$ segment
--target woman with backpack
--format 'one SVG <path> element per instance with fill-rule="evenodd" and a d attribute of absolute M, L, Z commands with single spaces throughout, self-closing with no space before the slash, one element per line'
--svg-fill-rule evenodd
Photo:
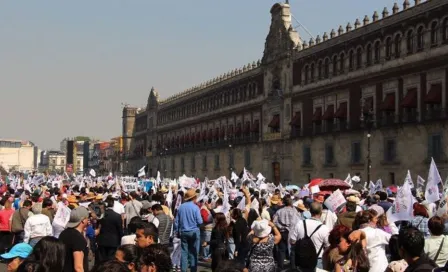
<path fill-rule="evenodd" d="M 263 219 L 259 219 L 254 221 L 251 227 L 252 229 L 248 236 L 249 241 L 250 245 L 250 249 L 247 262 L 244 271 L 248 271 L 250 272 L 254 271 L 259 272 L 261 271 L 266 272 L 274 272 L 276 269 L 273 252 L 274 245 L 278 244 L 281 239 L 281 235 L 279 231 L 275 225 L 271 222 Z M 274 235 L 270 233 L 274 230 Z"/>
<path fill-rule="evenodd" d="M 210 243 L 204 241 L 203 246 L 210 245 L 210 250 L 212 258 L 212 264 L 211 267 L 214 272 L 221 262 L 228 259 L 227 247 L 228 231 L 227 229 L 228 227 L 225 215 L 222 213 L 215 213 L 215 225 L 211 233 Z"/>

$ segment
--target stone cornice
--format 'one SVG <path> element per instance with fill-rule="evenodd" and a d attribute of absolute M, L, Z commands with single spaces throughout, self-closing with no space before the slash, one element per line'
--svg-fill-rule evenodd
<path fill-rule="evenodd" d="M 317 53 L 338 45 L 364 36 L 370 33 L 384 29 L 391 26 L 413 18 L 418 14 L 422 14 L 431 10 L 448 5 L 448 1 L 444 0 L 429 0 L 425 2 L 406 9 L 399 12 L 363 26 L 353 30 L 351 30 L 340 35 L 322 42 L 294 52 L 294 60 L 300 59 Z"/>

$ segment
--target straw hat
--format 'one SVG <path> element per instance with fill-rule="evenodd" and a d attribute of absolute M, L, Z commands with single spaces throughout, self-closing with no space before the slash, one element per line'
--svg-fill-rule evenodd
<path fill-rule="evenodd" d="M 254 221 L 251 227 L 256 237 L 262 238 L 266 237 L 271 233 L 272 229 L 269 225 L 269 221 L 264 219 L 262 220 L 258 220 Z"/>
<path fill-rule="evenodd" d="M 70 203 L 78 203 L 78 201 L 76 197 L 77 196 L 71 195 L 70 195 L 67 197 L 67 201 Z"/>
<path fill-rule="evenodd" d="M 91 200 L 95 198 L 95 194 L 93 192 L 89 192 L 86 197 L 85 199 L 87 200 Z"/>
<path fill-rule="evenodd" d="M 188 201 L 189 200 L 197 197 L 196 190 L 194 189 L 189 189 L 186 193 L 184 199 L 186 201 Z"/>
<path fill-rule="evenodd" d="M 347 201 L 356 203 L 358 205 L 360 203 L 360 199 L 357 197 L 353 195 L 351 197 L 350 195 L 347 199 Z"/>
<path fill-rule="evenodd" d="M 307 210 L 304 204 L 302 199 L 300 199 L 297 201 L 297 205 L 296 205 L 298 209 L 302 211 L 306 211 Z"/>
<path fill-rule="evenodd" d="M 162 187 L 159 191 L 163 193 L 167 193 L 168 191 L 168 189 L 164 186 L 162 186 Z"/>

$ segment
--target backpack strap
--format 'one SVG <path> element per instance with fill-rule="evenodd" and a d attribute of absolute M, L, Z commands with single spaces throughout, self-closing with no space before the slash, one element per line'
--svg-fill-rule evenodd
<path fill-rule="evenodd" d="M 302 221 L 304 226 L 305 237 L 308 237 L 307 232 L 307 230 L 305 220 Z"/>
<path fill-rule="evenodd" d="M 320 229 L 321 226 L 322 228 L 323 224 L 320 224 L 312 233 L 309 237 L 311 238 L 314 234 L 315 233 Z"/>
<path fill-rule="evenodd" d="M 435 256 L 434 261 L 435 262 L 436 262 L 438 258 L 440 253 L 443 246 L 445 237 L 442 239 L 442 241 Z"/>

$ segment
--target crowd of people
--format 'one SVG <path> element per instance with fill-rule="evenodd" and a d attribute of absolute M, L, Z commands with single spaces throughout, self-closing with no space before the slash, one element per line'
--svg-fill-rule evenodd
<path fill-rule="evenodd" d="M 436 203 L 429 203 L 414 193 L 413 220 L 390 222 L 386 214 L 392 205 L 394 196 L 391 192 L 379 191 L 374 194 L 349 190 L 345 196 L 346 203 L 334 212 L 324 204 L 329 194 L 300 195 L 298 191 L 279 188 L 272 192 L 254 187 L 241 186 L 237 195 L 230 197 L 222 187 L 216 187 L 217 197 L 203 197 L 209 195 L 210 187 L 183 188 L 179 185 L 159 186 L 146 191 L 141 189 L 130 192 L 118 191 L 106 184 L 98 184 L 89 188 L 73 186 L 66 182 L 60 188 L 43 185 L 37 186 L 34 190 L 14 189 L 5 184 L 0 186 L 0 245 L 1 257 L 7 265 L 7 271 L 47 272 L 60 271 L 117 271 L 121 272 L 154 271 L 197 271 L 200 263 L 210 266 L 212 271 L 224 272 L 229 271 L 338 271 L 402 272 L 444 270 L 448 259 L 448 247 L 446 215 L 436 216 Z M 69 212 L 63 227 L 60 223 L 64 208 Z"/>

